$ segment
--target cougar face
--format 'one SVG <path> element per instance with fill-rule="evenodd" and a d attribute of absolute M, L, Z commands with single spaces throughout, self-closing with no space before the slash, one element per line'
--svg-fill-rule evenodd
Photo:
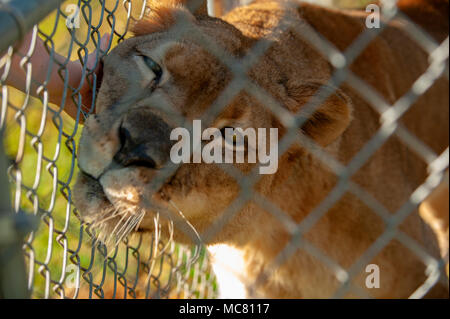
<path fill-rule="evenodd" d="M 279 51 L 278 41 L 266 40 L 278 49 L 268 50 L 269 54 L 261 56 L 250 51 L 256 40 L 244 35 L 231 24 L 215 18 L 193 15 L 182 6 L 155 5 L 149 16 L 139 22 L 134 28 L 135 37 L 126 40 L 113 49 L 104 60 L 104 73 L 96 104 L 96 114 L 87 119 L 79 142 L 78 159 L 80 175 L 75 186 L 74 201 L 84 219 L 105 228 L 107 234 L 119 229 L 147 231 L 152 230 L 155 213 L 172 220 L 180 218 L 180 213 L 186 218 L 201 233 L 219 223 L 221 227 L 209 240 L 214 243 L 228 238 L 238 242 L 248 241 L 248 230 L 257 215 L 262 218 L 252 203 L 248 203 L 219 222 L 222 216 L 244 188 L 239 185 L 242 179 L 222 166 L 231 166 L 245 176 L 258 164 L 250 162 L 227 164 L 203 163 L 187 163 L 176 166 L 169 158 L 171 148 L 176 141 L 170 139 L 171 131 L 177 127 L 188 127 L 196 119 L 204 119 L 205 128 L 216 128 L 222 131 L 227 128 L 277 129 L 281 139 L 286 130 L 272 110 L 264 106 L 265 101 L 257 98 L 246 89 L 240 88 L 238 71 L 225 61 L 242 59 L 257 60 L 244 74 L 277 99 L 286 112 L 297 112 L 315 93 L 328 73 L 328 68 L 319 74 L 313 70 L 326 67 L 323 58 L 305 49 L 299 51 L 294 67 L 280 60 L 290 49 Z M 351 119 L 351 103 L 343 92 L 334 89 L 329 97 L 305 124 L 300 132 L 324 146 L 332 144 L 347 127 Z M 283 191 L 272 184 L 278 179 L 281 186 L 292 165 L 292 160 L 305 152 L 299 145 L 293 145 L 279 159 L 279 169 L 276 174 L 261 176 L 248 193 L 272 194 Z M 180 232 L 180 240 L 192 241 L 188 238 Z M 310 196 L 311 192 L 303 194 L 301 187 L 300 196 Z M 225 139 L 221 146 L 227 147 Z M 282 225 L 276 221 L 276 228 Z M 308 160 L 309 156 L 299 157 Z"/>
<path fill-rule="evenodd" d="M 173 39 L 174 32 L 162 31 L 129 39 L 118 45 L 104 60 L 104 73 L 96 105 L 96 114 L 86 120 L 79 145 L 78 158 L 80 173 L 75 187 L 74 198 L 77 207 L 85 220 L 104 227 L 103 231 L 107 233 L 122 228 L 130 231 L 133 224 L 136 230 L 152 230 L 154 214 L 159 213 L 164 217 L 164 210 L 172 211 L 176 216 L 181 211 L 189 220 L 201 220 L 200 224 L 208 225 L 215 220 L 219 211 L 224 210 L 240 190 L 236 180 L 213 164 L 198 163 L 184 164 L 175 168 L 169 157 L 171 148 L 176 141 L 170 139 L 170 132 L 177 127 L 188 127 L 193 119 L 201 119 L 232 78 L 230 70 L 215 57 L 186 36 L 180 39 Z M 247 94 L 241 93 L 228 102 L 224 110 L 219 115 L 214 116 L 208 126 L 220 129 L 227 127 L 272 127 L 271 114 L 251 101 Z M 203 22 L 198 22 L 186 9 L 173 9 L 172 14 L 184 16 L 192 21 L 193 32 L 200 30 L 220 43 L 230 56 L 239 56 L 245 49 L 243 36 L 231 26 L 219 20 L 205 17 Z M 249 171 L 253 164 L 235 164 L 242 172 Z"/>

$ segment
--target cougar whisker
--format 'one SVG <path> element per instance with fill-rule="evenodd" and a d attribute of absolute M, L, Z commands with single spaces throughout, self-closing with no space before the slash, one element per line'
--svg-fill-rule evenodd
<path fill-rule="evenodd" d="M 118 241 L 120 241 L 124 238 L 128 236 L 139 220 L 139 215 L 132 215 L 130 220 L 126 222 L 128 223 L 127 224 L 126 228 L 123 229 L 121 233 L 122 233 L 118 239 Z M 118 235 L 119 237 L 119 234 Z"/>
<path fill-rule="evenodd" d="M 107 245 L 113 237 L 117 230 L 122 224 L 122 221 L 128 216 L 129 212 L 127 211 L 125 211 L 123 215 L 119 221 L 118 221 L 116 225 L 113 229 L 111 233 L 110 232 L 109 237 L 106 243 Z"/>
<path fill-rule="evenodd" d="M 196 229 L 189 221 L 182 212 L 171 199 L 169 199 L 169 203 L 173 206 L 178 213 L 186 223 L 192 230 L 196 236 L 199 244 L 200 243 L 203 244 L 203 242 L 197 230 Z"/>
<path fill-rule="evenodd" d="M 135 230 L 136 231 L 138 230 L 141 223 L 145 215 L 145 210 L 142 210 L 140 215 L 139 216 L 139 221 L 136 225 Z"/>

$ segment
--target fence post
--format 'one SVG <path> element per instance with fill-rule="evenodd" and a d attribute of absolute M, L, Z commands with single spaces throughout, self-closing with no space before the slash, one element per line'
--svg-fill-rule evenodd
<path fill-rule="evenodd" d="M 10 205 L 9 194 L 10 191 L 9 184 L 6 174 L 7 163 L 3 147 L 3 128 L 0 132 L 0 250 L 0 298 L 28 298 L 30 294 L 27 285 L 24 257 L 22 248 L 23 242 L 23 238 L 27 232 L 31 230 L 32 220 L 32 216 L 21 213 L 13 213 Z M 0 0 L 0 50 L 0 55 L 2 55 L 10 45 L 19 43 L 29 30 L 37 23 L 38 23 L 61 4 L 64 0 L 29 0 L 25 1 L 21 0 Z"/>
<path fill-rule="evenodd" d="M 6 174 L 6 160 L 3 147 L 3 128 L 0 132 L 0 225 L 0 298 L 29 298 L 29 292 L 27 286 L 24 256 L 22 248 L 23 242 L 23 238 L 29 225 L 28 218 L 22 213 L 16 214 L 11 210 L 9 195 L 10 191 L 9 184 Z"/>
<path fill-rule="evenodd" d="M 0 55 L 4 53 L 7 48 L 12 45 L 21 40 L 32 27 L 43 19 L 63 2 L 63 0 L 0 0 Z"/>

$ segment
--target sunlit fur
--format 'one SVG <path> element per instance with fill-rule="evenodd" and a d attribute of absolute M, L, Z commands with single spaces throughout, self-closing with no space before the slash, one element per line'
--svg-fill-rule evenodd
<path fill-rule="evenodd" d="M 134 28 L 136 36 L 119 44 L 105 59 L 103 80 L 96 105 L 97 114 L 86 120 L 78 150 L 79 165 L 84 174 L 80 174 L 74 193 L 75 204 L 83 217 L 101 225 L 118 240 L 137 227 L 139 231 L 152 232 L 155 215 L 175 218 L 175 239 L 184 242 L 197 241 L 197 231 L 208 244 L 219 244 L 241 260 L 238 277 L 244 279 L 245 296 L 249 297 L 330 298 L 341 284 L 327 264 L 309 252 L 306 246 L 293 249 L 290 256 L 273 271 L 267 268 L 293 238 L 280 217 L 285 216 L 297 223 L 307 220 L 313 210 L 320 206 L 338 183 L 335 173 L 320 158 L 317 147 L 294 144 L 280 156 L 277 174 L 262 176 L 252 189 L 242 189 L 253 200 L 252 190 L 283 211 L 276 217 L 274 208 L 254 201 L 247 202 L 233 214 L 227 210 L 240 193 L 241 183 L 216 165 L 203 163 L 182 165 L 165 179 L 159 189 L 150 189 L 155 177 L 169 165 L 168 153 L 171 145 L 168 136 L 171 128 L 182 125 L 170 110 L 178 111 L 190 124 L 216 103 L 225 103 L 225 108 L 208 127 L 225 123 L 230 126 L 262 128 L 277 127 L 282 138 L 287 130 L 264 104 L 270 100 L 265 97 L 257 99 L 257 87 L 277 101 L 286 113 L 304 112 L 304 106 L 323 84 L 327 82 L 334 71 L 327 59 L 301 37 L 309 32 L 305 22 L 341 51 L 345 51 L 365 28 L 365 12 L 347 12 L 303 4 L 291 9 L 277 2 L 257 1 L 248 6 L 235 9 L 220 20 L 192 13 L 172 1 L 159 1 L 158 9 Z M 322 147 L 327 156 L 347 166 L 380 127 L 380 116 L 358 91 L 346 82 L 337 89 L 326 87 L 331 94 L 298 133 Z M 351 189 L 324 208 L 323 215 L 300 236 L 328 258 L 345 269 L 350 268 L 387 229 L 383 220 Z M 428 65 L 428 55 L 402 29 L 402 24 L 394 23 L 368 45 L 350 66 L 350 70 L 391 104 L 407 93 Z M 395 213 L 427 176 L 426 164 L 397 137 L 391 136 L 348 178 L 365 190 L 366 199 L 376 200 L 389 212 Z M 426 280 L 424 262 L 397 240 L 392 240 L 367 262 L 379 265 L 381 273 L 380 289 L 366 289 L 364 266 L 352 281 L 366 294 L 380 298 L 406 298 Z M 441 77 L 400 119 L 401 125 L 439 154 L 448 146 L 448 81 Z M 241 59 L 250 55 L 257 40 L 265 37 L 268 48 L 244 74 L 258 86 L 236 91 L 233 99 L 224 100 L 219 97 L 235 77 L 228 67 L 197 42 L 202 33 L 208 37 L 205 43 L 218 47 L 222 58 Z M 161 167 L 153 169 L 142 166 L 115 167 L 112 158 L 122 149 L 118 131 L 124 125 L 128 132 Z M 398 228 L 410 236 L 431 255 L 439 257 L 439 247 L 432 232 L 414 211 Z M 162 66 L 166 79 L 153 93 L 145 86 L 145 77 L 133 58 L 138 54 L 150 56 Z M 449 31 L 438 24 L 428 26 L 439 41 L 445 38 Z M 429 296 L 449 296 L 446 288 L 438 283 Z M 225 212 L 230 214 L 227 221 L 213 232 L 209 231 Z M 246 174 L 254 168 L 254 164 L 233 164 Z M 296 32 L 281 30 L 288 24 L 296 28 Z M 355 293 L 347 292 L 342 297 L 354 297 Z M 439 14 L 430 22 L 443 20 Z M 181 20 L 185 22 L 182 28 L 177 28 Z M 166 108 L 156 110 L 162 103 Z M 112 213 L 118 216 L 107 220 Z"/>

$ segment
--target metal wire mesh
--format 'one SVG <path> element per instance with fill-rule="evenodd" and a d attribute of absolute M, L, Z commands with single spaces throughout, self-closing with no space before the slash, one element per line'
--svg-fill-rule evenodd
<path fill-rule="evenodd" d="M 83 119 L 93 113 L 94 105 L 86 105 L 81 96 L 86 80 L 95 94 L 97 82 L 95 70 L 101 58 L 116 44 L 127 38 L 130 23 L 143 17 L 146 11 L 146 1 L 80 0 L 65 2 L 53 13 L 38 25 L 24 41 L 29 41 L 28 52 L 22 56 L 11 48 L 2 59 L 3 74 L 1 79 L 2 105 L 0 125 L 5 129 L 5 149 L 10 161 L 8 171 L 14 212 L 23 210 L 40 218 L 39 227 L 26 237 L 23 249 L 26 256 L 28 287 L 35 298 L 210 298 L 217 297 L 217 287 L 203 246 L 186 247 L 160 235 L 166 226 L 170 234 L 174 225 L 162 225 L 155 221 L 157 231 L 151 235 L 138 235 L 125 239 L 112 251 L 108 251 L 105 245 L 96 241 L 90 229 L 80 222 L 79 215 L 72 202 L 72 189 L 77 169 L 75 152 Z M 366 29 L 343 53 L 307 24 L 298 29 L 289 24 L 277 25 L 274 34 L 290 29 L 312 46 L 329 61 L 335 69 L 326 87 L 337 87 L 346 82 L 380 114 L 380 128 L 349 163 L 340 163 L 312 141 L 298 134 L 298 128 L 333 93 L 323 86 L 298 115 L 288 113 L 273 96 L 248 77 L 248 72 L 268 50 L 271 43 L 264 40 L 256 41 L 248 55 L 240 59 L 225 54 L 215 41 L 199 30 L 195 37 L 198 42 L 232 71 L 234 77 L 202 117 L 204 123 L 210 123 L 242 89 L 248 92 L 275 115 L 288 131 L 280 140 L 278 154 L 282 154 L 294 143 L 299 143 L 320 160 L 339 178 L 336 186 L 308 216 L 298 224 L 279 208 L 253 189 L 260 178 L 256 166 L 248 175 L 229 165 L 219 166 L 241 184 L 239 195 L 205 233 L 201 234 L 202 242 L 207 243 L 250 200 L 280 220 L 292 237 L 254 284 L 259 285 L 300 248 L 319 260 L 332 270 L 340 285 L 333 297 L 342 297 L 349 293 L 362 297 L 369 297 L 365 291 L 353 284 L 353 280 L 373 257 L 394 239 L 410 249 L 428 268 L 428 278 L 410 297 L 422 297 L 440 280 L 445 280 L 440 273 L 448 260 L 438 260 L 403 232 L 398 227 L 432 191 L 442 180 L 448 165 L 448 148 L 441 154 L 437 154 L 405 128 L 399 121 L 421 95 L 441 76 L 448 77 L 448 39 L 438 44 L 418 26 L 395 8 L 395 2 L 386 1 L 383 13 L 384 22 L 379 29 Z M 398 19 L 406 23 L 409 34 L 429 56 L 429 66 L 406 94 L 392 104 L 351 71 L 349 67 L 389 22 Z M 353 194 L 385 222 L 385 230 L 363 255 L 348 268 L 341 265 L 303 237 L 346 193 Z M 395 212 L 391 212 L 351 178 L 392 135 L 399 139 L 418 155 L 428 166 L 429 176 Z M 33 75 L 41 70 L 30 61 L 39 36 L 53 62 L 47 67 L 56 68 L 64 84 L 58 105 L 54 106 L 47 88 L 51 70 L 38 82 Z M 8 66 L 14 58 L 19 59 L 27 83 L 20 92 L 5 84 L 9 74 Z M 74 58 L 82 62 L 81 83 L 71 84 L 68 66 Z M 157 190 L 180 165 L 172 164 L 159 173 L 152 183 L 152 189 Z M 80 28 L 68 28 L 66 22 L 70 13 L 66 10 L 71 3 L 80 10 Z M 78 107 L 74 121 L 63 112 L 69 102 Z M 105 49 L 100 48 L 101 36 L 104 32 L 114 34 Z M 179 39 L 183 37 L 183 23 L 174 27 Z M 87 58 L 94 51 L 96 55 L 93 64 Z M 63 60 L 57 58 L 56 53 L 67 58 Z"/>

